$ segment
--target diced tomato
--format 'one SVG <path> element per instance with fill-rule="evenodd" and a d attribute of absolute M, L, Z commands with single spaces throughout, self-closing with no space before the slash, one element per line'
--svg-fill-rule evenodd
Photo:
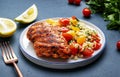
<path fill-rule="evenodd" d="M 67 33 L 62 33 L 62 36 L 68 41 L 72 40 L 73 36 L 71 34 Z"/>
<path fill-rule="evenodd" d="M 92 49 L 86 48 L 83 52 L 84 57 L 91 57 L 94 51 Z"/>
<path fill-rule="evenodd" d="M 72 19 L 76 19 L 76 16 L 72 16 Z"/>
<path fill-rule="evenodd" d="M 66 27 L 61 27 L 61 31 L 64 32 L 68 32 L 70 30 Z"/>
<path fill-rule="evenodd" d="M 97 50 L 100 49 L 101 45 L 101 43 L 96 43 L 93 48 L 93 50 Z"/>
<path fill-rule="evenodd" d="M 79 49 L 77 48 L 79 48 L 77 44 L 76 43 L 72 43 L 71 45 L 70 43 L 70 47 L 71 53 L 72 55 L 76 55 L 77 54 Z"/>
<path fill-rule="evenodd" d="M 59 24 L 62 26 L 66 26 L 70 24 L 70 19 L 68 18 L 63 18 L 59 19 Z"/>
<path fill-rule="evenodd" d="M 74 20 L 80 21 L 79 20 L 76 16 L 75 16 L 70 17 Z"/>
<path fill-rule="evenodd" d="M 81 54 L 82 50 L 82 45 L 79 45 L 79 51 Z"/>
<path fill-rule="evenodd" d="M 95 41 L 98 43 L 100 42 L 100 38 L 98 34 L 94 34 L 96 35 L 92 35 L 92 42 Z"/>

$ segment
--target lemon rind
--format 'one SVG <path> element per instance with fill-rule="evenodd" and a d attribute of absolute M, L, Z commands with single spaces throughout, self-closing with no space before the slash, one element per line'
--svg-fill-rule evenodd
<path fill-rule="evenodd" d="M 3 31 L 0 31 L 0 37 L 8 37 L 12 36 L 15 32 L 17 28 L 17 27 L 16 23 L 12 20 L 7 18 L 0 18 L 0 20 L 6 21 L 10 21 L 14 26 L 11 30 L 5 31 L 1 32 Z"/>
<path fill-rule="evenodd" d="M 24 12 L 14 19 L 16 22 L 25 23 L 23 24 L 27 23 L 31 23 L 32 22 L 37 18 L 38 14 L 38 10 L 36 5 L 34 4 L 26 10 Z M 24 19 L 23 16 L 24 15 L 27 13 L 30 8 L 34 8 L 34 12 L 35 10 L 33 17 L 32 17 L 29 19 Z"/>

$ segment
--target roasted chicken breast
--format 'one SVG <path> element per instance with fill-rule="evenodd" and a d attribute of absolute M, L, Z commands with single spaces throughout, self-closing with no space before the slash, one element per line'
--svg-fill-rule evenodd
<path fill-rule="evenodd" d="M 61 33 L 60 28 L 59 26 L 53 26 L 49 24 L 48 24 L 45 22 L 38 22 L 34 24 L 28 29 L 27 36 L 27 37 L 33 44 L 33 46 L 35 50 L 37 56 L 42 57 L 49 57 L 58 58 L 62 58 L 66 59 L 70 57 L 70 53 L 69 55 L 70 52 L 67 42 L 64 37 L 63 37 Z"/>

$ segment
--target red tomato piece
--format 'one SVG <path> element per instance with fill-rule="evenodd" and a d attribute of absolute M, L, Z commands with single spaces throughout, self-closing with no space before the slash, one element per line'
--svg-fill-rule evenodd
<path fill-rule="evenodd" d="M 120 39 L 118 42 L 117 40 L 116 46 L 119 51 L 120 49 Z"/>
<path fill-rule="evenodd" d="M 66 26 L 70 24 L 70 19 L 68 18 L 61 18 L 59 21 L 60 25 L 62 26 Z"/>
<path fill-rule="evenodd" d="M 82 0 L 75 0 L 74 3 L 76 5 L 80 5 L 81 1 Z"/>
<path fill-rule="evenodd" d="M 68 0 L 69 5 L 70 4 L 74 4 L 74 0 Z"/>
<path fill-rule="evenodd" d="M 74 20 L 80 21 L 79 20 L 76 16 L 75 16 L 70 17 Z"/>
<path fill-rule="evenodd" d="M 82 47 L 83 46 L 79 45 L 79 52 L 82 52 Z"/>
<path fill-rule="evenodd" d="M 73 36 L 70 34 L 66 33 L 62 33 L 62 36 L 68 41 L 72 40 Z"/>
<path fill-rule="evenodd" d="M 64 32 L 68 32 L 70 30 L 66 27 L 61 27 L 61 31 Z"/>
<path fill-rule="evenodd" d="M 78 18 L 75 16 L 70 17 L 73 19 L 74 19 Z"/>
<path fill-rule="evenodd" d="M 94 35 L 92 35 L 92 41 L 96 41 L 98 44 L 100 42 L 100 38 L 98 34 Z"/>
<path fill-rule="evenodd" d="M 101 43 L 96 43 L 93 48 L 93 50 L 97 50 L 100 49 L 101 45 Z"/>
<path fill-rule="evenodd" d="M 71 44 L 70 45 L 71 54 L 73 55 L 76 55 L 77 54 L 79 49 L 78 50 L 78 46 L 76 46 L 76 43 L 73 43 Z"/>
<path fill-rule="evenodd" d="M 91 57 L 94 51 L 91 49 L 86 48 L 83 52 L 83 55 L 86 57 Z"/>
<path fill-rule="evenodd" d="M 90 17 L 91 13 L 91 10 L 88 8 L 84 8 L 82 11 L 82 12 L 85 18 L 86 17 Z"/>

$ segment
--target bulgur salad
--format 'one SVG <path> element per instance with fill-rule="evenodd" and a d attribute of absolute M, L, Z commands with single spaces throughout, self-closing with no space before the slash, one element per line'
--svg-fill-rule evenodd
<path fill-rule="evenodd" d="M 73 16 L 69 18 L 59 18 L 58 20 L 52 19 L 48 19 L 44 21 L 53 26 L 60 26 L 61 35 L 64 37 L 68 44 L 69 50 L 70 48 L 70 54 L 69 52 L 70 57 L 68 57 L 73 59 L 84 58 L 88 58 L 92 56 L 95 51 L 96 53 L 98 49 L 99 50 L 101 47 L 101 39 L 99 35 L 96 30 L 93 29 L 87 26 L 86 25 L 84 22 L 82 22 L 74 16 Z"/>

